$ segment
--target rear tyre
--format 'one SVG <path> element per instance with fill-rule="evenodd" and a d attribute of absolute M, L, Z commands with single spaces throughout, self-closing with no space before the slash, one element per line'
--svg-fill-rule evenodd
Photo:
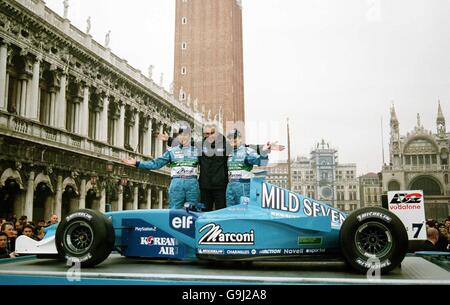
<path fill-rule="evenodd" d="M 383 208 L 370 207 L 357 210 L 350 214 L 343 224 L 340 231 L 340 240 L 341 250 L 347 264 L 359 272 L 364 273 L 370 270 L 376 271 L 378 269 L 384 274 L 392 270 L 402 262 L 408 250 L 408 236 L 404 225 L 396 215 L 389 211 Z"/>
<path fill-rule="evenodd" d="M 114 230 L 110 219 L 100 212 L 93 210 L 84 209 L 72 213 L 65 217 L 58 226 L 56 233 L 56 246 L 59 254 L 63 255 L 68 261 L 81 263 L 81 267 L 89 267 L 94 266 L 104 261 L 109 255 L 114 247 L 115 237 Z"/>

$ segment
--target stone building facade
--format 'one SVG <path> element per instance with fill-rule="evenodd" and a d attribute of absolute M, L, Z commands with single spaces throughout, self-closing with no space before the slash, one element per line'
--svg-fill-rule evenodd
<path fill-rule="evenodd" d="M 360 203 L 361 207 L 381 207 L 382 205 L 381 199 L 382 191 L 381 183 L 379 174 L 373 173 L 369 173 L 359 177 L 360 197 Z"/>
<path fill-rule="evenodd" d="M 204 116 L 185 103 L 180 101 L 137 70 L 111 52 L 106 41 L 104 46 L 93 40 L 91 36 L 74 27 L 67 18 L 61 17 L 48 8 L 42 0 L 5 0 L 0 2 L 0 217 L 27 215 L 32 220 L 46 219 L 54 213 L 61 217 L 74 210 L 81 208 L 92 208 L 100 211 L 151 208 L 162 208 L 167 206 L 167 189 L 170 179 L 168 170 L 144 171 L 121 164 L 123 158 L 150 159 L 161 155 L 167 146 L 156 137 L 163 131 L 173 133 L 181 121 L 188 122 L 194 129 L 196 138 L 201 137 L 201 126 L 204 121 Z"/>
<path fill-rule="evenodd" d="M 423 190 L 425 202 L 425 212 L 427 218 L 441 219 L 449 216 L 450 206 L 449 167 L 450 135 L 446 130 L 446 122 L 439 102 L 438 107 L 435 132 L 426 129 L 421 123 L 419 114 L 418 113 L 416 127 L 405 135 L 400 134 L 400 127 L 394 105 L 391 109 L 390 130 L 390 161 L 389 165 L 384 165 L 382 172 L 382 183 L 383 193 L 396 190 Z"/>

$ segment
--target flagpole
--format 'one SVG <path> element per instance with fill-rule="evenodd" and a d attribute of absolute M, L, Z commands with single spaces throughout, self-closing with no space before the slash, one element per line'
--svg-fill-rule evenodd
<path fill-rule="evenodd" d="M 288 167 L 288 190 L 292 191 L 291 190 L 291 162 L 290 145 L 290 133 L 289 122 L 289 118 L 287 118 L 287 137 L 288 155 L 287 165 Z"/>

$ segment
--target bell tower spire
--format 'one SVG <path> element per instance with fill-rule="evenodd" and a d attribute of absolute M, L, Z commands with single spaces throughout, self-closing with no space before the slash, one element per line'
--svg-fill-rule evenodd
<path fill-rule="evenodd" d="M 443 114 L 441 106 L 440 101 L 438 101 L 438 112 L 436 122 L 437 127 L 437 131 L 438 135 L 445 135 L 446 131 L 446 127 L 445 118 Z"/>
<path fill-rule="evenodd" d="M 394 141 L 399 139 L 399 124 L 396 113 L 393 101 L 392 103 L 391 110 L 390 109 L 391 117 L 390 121 L 391 133 L 391 140 L 395 140 Z"/>

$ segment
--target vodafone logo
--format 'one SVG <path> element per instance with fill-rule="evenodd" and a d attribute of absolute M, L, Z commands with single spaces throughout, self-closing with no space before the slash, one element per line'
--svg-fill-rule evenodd
<path fill-rule="evenodd" d="M 422 201 L 423 196 L 419 193 L 398 193 L 394 195 L 390 202 L 390 204 L 410 204 L 408 203 L 416 204 L 420 204 Z"/>
<path fill-rule="evenodd" d="M 392 210 L 419 210 L 423 207 L 421 205 L 423 202 L 423 195 L 419 193 L 415 192 L 409 193 L 402 193 L 401 192 L 394 194 L 394 195 L 389 203 L 389 209 Z"/>

